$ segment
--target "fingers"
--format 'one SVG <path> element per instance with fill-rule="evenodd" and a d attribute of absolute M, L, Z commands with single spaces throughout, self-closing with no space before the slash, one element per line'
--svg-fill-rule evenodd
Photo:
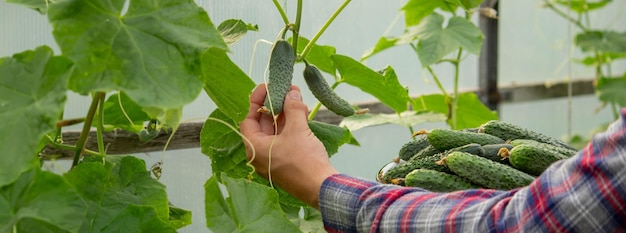
<path fill-rule="evenodd" d="M 288 129 L 300 130 L 308 127 L 307 121 L 308 107 L 302 101 L 301 91 L 297 87 L 292 89 L 287 95 L 285 99 L 283 110 L 285 121 L 285 128 Z"/>
<path fill-rule="evenodd" d="M 260 84 L 254 89 L 250 95 L 250 104 L 249 111 L 245 119 L 241 122 L 240 126 L 242 134 L 246 136 L 256 133 L 261 131 L 261 126 L 259 123 L 263 114 L 257 111 L 263 104 L 265 98 L 266 92 L 265 84 Z"/>

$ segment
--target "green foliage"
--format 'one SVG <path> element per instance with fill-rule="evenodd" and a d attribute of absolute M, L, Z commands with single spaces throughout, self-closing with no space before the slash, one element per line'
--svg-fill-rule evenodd
<path fill-rule="evenodd" d="M 128 96 L 122 92 L 110 95 L 103 105 L 104 114 L 103 114 L 105 125 L 105 129 L 112 130 L 117 128 L 136 133 L 140 131 L 143 127 L 143 122 L 150 120 L 147 114 L 141 110 L 141 107 L 131 100 Z M 93 126 L 96 126 L 95 122 Z"/>
<path fill-rule="evenodd" d="M 162 113 L 172 109 L 178 109 L 194 100 L 200 92 L 202 84 L 197 77 L 200 73 L 199 58 L 204 50 L 214 47 L 227 49 L 226 45 L 205 12 L 191 1 L 167 1 L 156 4 L 148 1 L 130 1 L 127 12 L 122 15 L 122 9 L 125 1 L 121 0 L 107 1 L 103 0 L 87 3 L 81 0 L 53 2 L 49 4 L 48 17 L 53 29 L 53 34 L 64 55 L 73 60 L 76 65 L 76 71 L 70 79 L 69 88 L 78 93 L 85 94 L 95 91 L 121 90 L 142 107 L 148 107 L 158 109 L 150 111 L 152 118 L 161 117 Z M 176 128 L 177 122 L 162 122 Z"/>
<path fill-rule="evenodd" d="M 0 156 L 0 186 L 12 183 L 22 173 L 37 163 L 36 155 L 44 146 L 41 142 L 43 136 L 54 129 L 57 119 L 61 116 L 66 98 L 66 87 L 68 78 L 72 71 L 72 62 L 63 57 L 55 56 L 50 48 L 44 46 L 31 50 L 0 59 L 0 74 L 5 74 L 0 81 L 0 129 L 0 147 L 3 151 L 3 156 Z"/>
<path fill-rule="evenodd" d="M 606 102 L 619 104 L 622 107 L 626 107 L 626 74 L 621 78 L 601 78 L 597 80 L 596 87 L 596 93 L 599 99 Z"/>
<path fill-rule="evenodd" d="M 495 120 L 499 118 L 496 112 L 489 109 L 482 103 L 474 93 L 461 93 L 457 99 L 458 103 L 456 112 L 463 117 L 457 118 L 456 129 L 472 128 L 477 127 L 488 120 Z M 423 95 L 413 100 L 413 105 L 415 109 L 424 111 L 428 110 L 442 114 L 449 115 L 448 101 L 444 95 L 440 94 L 432 94 L 428 95 Z M 451 119 L 447 120 L 451 122 Z"/>
<path fill-rule="evenodd" d="M 279 229 L 285 232 L 298 232 L 299 228 L 288 219 L 278 203 L 278 193 L 273 189 L 264 185 L 240 179 L 234 179 L 222 173 L 221 178 L 223 184 L 230 195 L 229 198 L 224 198 L 216 178 L 212 176 L 205 184 L 205 207 L 207 219 L 207 227 L 216 233 L 227 232 L 275 232 Z M 254 194 L 254 198 L 249 197 Z M 248 195 L 239 195 L 241 194 L 250 194 Z"/>
<path fill-rule="evenodd" d="M 407 110 L 407 103 L 410 99 L 406 90 L 399 82 L 392 68 L 388 66 L 384 69 L 382 74 L 371 69 L 359 62 L 347 56 L 341 55 L 333 55 L 332 58 L 336 64 L 343 81 L 351 85 L 359 88 L 363 91 L 369 93 L 388 106 L 397 112 L 401 112 Z"/>
<path fill-rule="evenodd" d="M 48 172 L 40 170 L 38 166 L 34 166 L 29 170 L 21 174 L 17 180 L 13 183 L 0 188 L 0 232 L 13 232 L 13 228 L 20 232 L 78 232 L 83 220 L 83 216 L 85 215 L 86 205 L 78 194 L 61 176 Z"/>
<path fill-rule="evenodd" d="M 258 25 L 247 24 L 241 20 L 237 19 L 230 19 L 222 22 L 217 28 L 221 35 L 225 43 L 229 46 L 231 46 L 244 36 L 249 31 L 258 31 Z"/>
<path fill-rule="evenodd" d="M 408 127 L 412 127 L 427 122 L 442 122 L 446 120 L 446 115 L 441 113 L 433 112 L 425 112 L 405 111 L 399 114 L 394 113 L 392 114 L 367 114 L 357 115 L 345 118 L 340 124 L 340 126 L 344 126 L 352 131 L 358 130 L 362 128 L 379 125 L 390 124 L 394 124 Z"/>
<path fill-rule="evenodd" d="M 94 158 L 80 164 L 64 175 L 68 182 L 73 185 L 83 199 L 87 204 L 87 214 L 83 220 L 81 231 L 88 232 L 117 232 L 121 231 L 136 232 L 174 232 L 175 228 L 169 223 L 169 205 L 164 185 L 152 178 L 146 168 L 144 161 L 132 156 L 109 156 L 105 159 Z M 185 226 L 178 220 L 174 226 L 179 227 Z"/>

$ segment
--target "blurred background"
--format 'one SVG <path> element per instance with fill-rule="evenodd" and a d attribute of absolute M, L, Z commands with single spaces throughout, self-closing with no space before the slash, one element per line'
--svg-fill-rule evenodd
<path fill-rule="evenodd" d="M 499 86 L 509 86 L 530 83 L 544 83 L 548 86 L 553 83 L 569 80 L 593 79 L 595 70 L 590 67 L 572 61 L 585 57 L 573 44 L 573 37 L 578 31 L 575 27 L 549 9 L 541 7 L 543 0 L 529 1 L 509 1 L 499 1 L 498 17 L 499 57 L 497 62 Z M 564 97 L 501 104 L 498 112 L 500 119 L 562 139 L 570 134 L 587 135 L 598 126 L 614 121 L 610 108 L 601 108 L 601 103 L 593 93 L 568 98 Z M 401 34 L 404 29 L 404 16 L 400 10 L 407 0 L 388 0 L 384 1 L 352 1 L 335 20 L 316 44 L 334 46 L 339 54 L 347 55 L 357 60 L 384 35 L 394 36 Z M 260 40 L 273 41 L 284 25 L 271 1 L 226 0 L 195 1 L 206 10 L 215 25 L 227 19 L 241 19 L 247 23 L 258 25 L 259 31 L 249 33 L 241 40 L 231 47 L 230 58 L 245 72 L 251 71 L 251 77 L 255 83 L 262 83 L 270 47 L 267 43 L 254 44 Z M 207 232 L 204 215 L 204 195 L 203 184 L 211 175 L 211 160 L 196 148 L 166 151 L 164 158 L 163 174 L 160 180 L 166 185 L 171 202 L 180 207 L 193 211 L 193 223 L 179 232 Z M 395 125 L 380 125 L 351 132 L 362 146 L 344 145 L 331 160 L 338 170 L 347 174 L 373 179 L 380 168 L 396 156 L 401 146 L 410 140 L 410 133 L 406 127 Z M 0 57 L 7 56 L 42 45 L 49 45 L 58 55 L 60 51 L 53 38 L 46 16 L 30 9 L 0 1 Z M 364 64 L 375 70 L 390 65 L 395 69 L 401 84 L 407 86 L 411 96 L 440 92 L 421 64 L 408 44 L 386 50 L 366 60 Z M 332 0 L 305 0 L 300 34 L 310 39 L 343 1 Z M 612 1 L 610 6 L 590 13 L 589 20 L 594 28 L 626 31 L 626 1 Z M 196 101 L 184 108 L 183 121 L 202 122 L 216 107 L 203 91 Z M 461 90 L 477 90 L 479 76 L 477 55 L 467 55 L 462 63 L 459 85 Z M 91 98 L 69 93 L 64 117 L 71 118 L 85 116 Z M 339 85 L 336 90 L 345 99 L 353 103 L 362 103 L 376 101 L 374 97 L 348 85 Z M 453 66 L 438 65 L 435 69 L 445 88 L 452 89 Z M 59 172 L 66 171 L 72 161 L 62 160 L 47 163 L 46 168 Z M 161 159 L 162 152 L 136 154 L 150 166 Z M 611 70 L 615 77 L 626 72 L 626 62 L 622 60 L 614 63 Z M 295 1 L 279 1 L 284 4 L 289 17 L 295 17 Z M 311 108 L 318 102 L 309 91 L 303 91 L 304 100 Z M 427 129 L 448 126 L 443 123 L 425 123 L 416 127 Z M 295 75 L 294 84 L 304 87 L 304 81 L 300 75 Z M 295 68 L 295 74 L 301 74 L 304 65 L 298 64 Z M 473 20 L 478 23 L 478 14 L 474 14 Z"/>

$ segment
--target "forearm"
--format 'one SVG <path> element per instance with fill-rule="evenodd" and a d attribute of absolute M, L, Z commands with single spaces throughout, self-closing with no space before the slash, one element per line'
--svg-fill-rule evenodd
<path fill-rule="evenodd" d="M 434 193 L 415 188 L 406 188 L 390 185 L 384 185 L 343 175 L 335 175 L 324 181 L 320 194 L 320 207 L 326 228 L 331 232 L 367 232 L 371 231 L 386 232 L 393 232 L 405 230 L 419 232 L 592 232 L 599 229 L 608 230 L 626 229 L 626 183 L 626 127 L 624 123 L 625 109 L 622 119 L 614 124 L 605 134 L 597 135 L 587 147 L 572 158 L 555 163 L 530 185 L 516 190 L 502 191 L 482 189 L 449 193 Z"/>

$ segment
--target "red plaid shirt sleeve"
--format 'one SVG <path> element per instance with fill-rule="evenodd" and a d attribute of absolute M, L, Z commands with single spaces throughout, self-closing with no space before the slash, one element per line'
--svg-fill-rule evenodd
<path fill-rule="evenodd" d="M 329 232 L 518 232 L 626 232 L 626 108 L 621 111 L 621 118 L 612 124 L 606 132 L 596 135 L 589 144 L 572 158 L 554 163 L 529 186 L 508 191 L 486 189 L 468 190 L 445 193 L 430 192 L 419 188 L 409 188 L 383 184 L 342 174 L 337 174 L 326 179 L 322 185 L 319 197 L 319 203 L 325 228 Z"/>

